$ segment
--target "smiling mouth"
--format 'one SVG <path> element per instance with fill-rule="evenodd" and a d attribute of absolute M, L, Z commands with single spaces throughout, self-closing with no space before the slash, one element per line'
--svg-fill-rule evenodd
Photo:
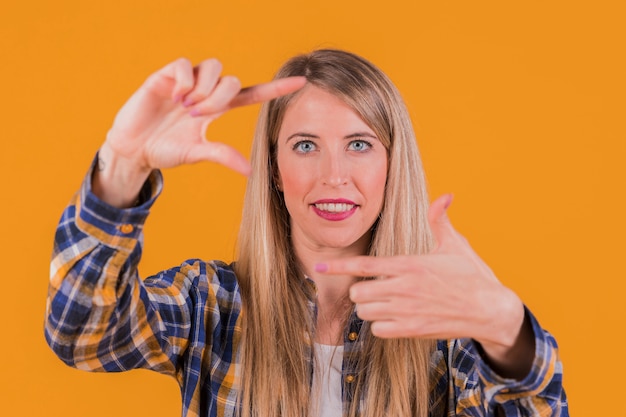
<path fill-rule="evenodd" d="M 331 213 L 339 213 L 351 211 L 356 205 L 355 204 L 339 203 L 319 203 L 314 205 L 318 210 Z"/>

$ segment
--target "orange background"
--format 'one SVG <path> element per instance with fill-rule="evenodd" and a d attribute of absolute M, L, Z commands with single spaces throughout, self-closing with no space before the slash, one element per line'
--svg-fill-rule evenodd
<path fill-rule="evenodd" d="M 624 263 L 626 151 L 624 61 L 625 29 L 623 1 L 526 1 L 523 5 L 497 1 L 317 1 L 308 3 L 289 1 L 112 0 L 107 2 L 59 0 L 2 4 L 0 12 L 1 153 L 2 279 L 0 366 L 0 415 L 93 416 L 179 416 L 181 398 L 174 380 L 143 370 L 120 374 L 89 374 L 65 367 L 46 346 L 42 329 L 50 253 L 55 225 L 65 204 L 79 185 L 116 112 L 147 75 L 177 57 L 185 56 L 196 62 L 214 55 L 222 60 L 226 72 L 238 75 L 246 85 L 266 80 L 287 57 L 322 46 L 345 48 L 366 56 L 389 74 L 404 94 L 415 123 L 433 197 L 448 191 L 456 196 L 449 216 L 506 285 L 514 289 L 559 341 L 572 414 L 583 416 L 617 415 L 626 367 L 621 348 L 626 315 Z M 231 259 L 245 180 L 223 168 L 206 164 L 166 171 L 166 190 L 154 209 L 146 231 L 146 252 L 140 268 L 145 276 L 193 257 Z M 211 139 L 228 141 L 247 154 L 258 107 L 228 113 L 208 130 Z"/>

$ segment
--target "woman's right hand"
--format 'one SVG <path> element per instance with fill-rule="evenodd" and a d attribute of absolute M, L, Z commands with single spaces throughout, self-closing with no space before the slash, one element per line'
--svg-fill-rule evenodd
<path fill-rule="evenodd" d="M 216 59 L 205 60 L 194 68 L 187 59 L 178 59 L 150 76 L 119 111 L 100 151 L 98 165 L 93 178 L 93 192 L 106 202 L 117 207 L 128 207 L 134 203 L 143 184 L 152 170 L 205 161 L 217 162 L 246 176 L 251 170 L 246 159 L 233 148 L 223 143 L 206 141 L 205 134 L 208 125 L 227 110 L 236 107 L 263 102 L 293 92 L 304 86 L 306 82 L 305 77 L 294 77 L 281 79 L 243 89 L 237 77 L 221 75 L 222 66 Z"/>

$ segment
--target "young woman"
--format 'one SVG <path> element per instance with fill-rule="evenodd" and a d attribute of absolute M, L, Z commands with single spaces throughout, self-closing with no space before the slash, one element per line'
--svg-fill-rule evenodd
<path fill-rule="evenodd" d="M 568 415 L 556 344 L 512 291 L 503 286 L 450 223 L 445 213 L 452 197 L 444 195 L 429 206 L 423 172 L 408 113 L 395 87 L 379 69 L 360 57 L 338 50 L 320 50 L 289 60 L 271 82 L 243 90 L 235 77 L 222 76 L 219 61 L 208 60 L 193 68 L 187 60 L 177 60 L 149 77 L 119 112 L 82 187 L 59 224 L 53 257 L 46 329 L 47 342 L 63 361 L 82 370 L 105 371 L 147 368 L 176 377 L 182 388 L 183 416 L 447 416 L 464 415 L 483 416 Z M 249 176 L 236 262 L 229 265 L 216 261 L 191 260 L 142 281 L 137 275 L 143 223 L 162 186 L 159 169 L 206 160 L 216 162 Z M 263 101 L 250 163 L 227 145 L 204 140 L 207 124 L 230 108 Z"/>

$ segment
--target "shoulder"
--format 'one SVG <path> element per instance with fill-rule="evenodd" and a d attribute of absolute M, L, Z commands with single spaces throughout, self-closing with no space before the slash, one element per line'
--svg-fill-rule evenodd
<path fill-rule="evenodd" d="M 214 260 L 206 262 L 207 267 L 207 271 L 211 271 L 214 278 L 220 282 L 224 285 L 228 287 L 238 287 L 238 281 L 234 269 L 235 262 L 228 264 L 219 260 Z"/>
<path fill-rule="evenodd" d="M 240 302 L 240 291 L 238 281 L 233 268 L 234 264 L 230 264 L 217 260 L 206 261 L 199 259 L 188 259 L 177 266 L 163 271 L 145 280 L 146 286 L 150 288 L 152 293 L 158 293 L 159 288 L 166 289 L 169 294 L 179 293 L 185 297 L 195 298 L 196 301 L 209 300 L 220 302 L 220 300 L 228 300 Z"/>

